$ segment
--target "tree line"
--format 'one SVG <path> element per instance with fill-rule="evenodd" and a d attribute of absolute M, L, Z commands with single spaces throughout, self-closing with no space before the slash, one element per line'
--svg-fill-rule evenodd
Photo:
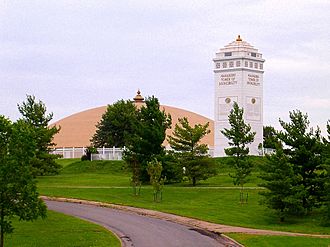
<path fill-rule="evenodd" d="M 277 213 L 281 222 L 291 215 L 304 215 L 309 214 L 314 210 L 321 207 L 323 211 L 323 224 L 330 225 L 330 119 L 327 123 L 327 137 L 322 137 L 319 126 L 315 129 L 311 128 L 307 115 L 298 110 L 289 112 L 290 122 L 279 120 L 282 130 L 277 131 L 271 126 L 264 127 L 264 146 L 276 150 L 272 155 L 266 155 L 266 162 L 262 164 L 258 167 L 262 181 L 263 182 L 259 185 L 267 189 L 259 193 L 263 196 L 262 203 Z M 255 133 L 251 131 L 251 126 L 245 123 L 243 117 L 244 109 L 239 107 L 236 101 L 229 115 L 230 128 L 222 130 L 221 133 L 227 137 L 229 141 L 229 148 L 225 149 L 225 153 L 229 156 L 233 157 L 231 164 L 235 171 L 235 175 L 231 175 L 234 179 L 234 184 L 241 185 L 241 192 L 240 201 L 244 202 L 243 187 L 247 178 L 250 174 L 253 166 L 248 157 L 249 149 L 246 144 L 253 142 Z"/>
<path fill-rule="evenodd" d="M 259 170 L 259 176 L 262 180 L 261 186 L 267 189 L 260 193 L 263 197 L 262 204 L 276 211 L 282 222 L 287 216 L 308 214 L 317 208 L 324 208 L 325 222 L 329 221 L 330 215 L 329 167 L 330 161 L 330 121 L 327 125 L 328 137 L 322 137 L 319 128 L 313 129 L 309 126 L 308 116 L 298 110 L 290 112 L 290 122 L 285 122 L 280 119 L 280 124 L 283 130 L 277 131 L 271 126 L 265 126 L 263 147 L 274 149 L 274 153 L 266 156 L 266 162 L 258 167 L 255 167 L 250 158 L 248 145 L 254 141 L 255 132 L 253 132 L 250 125 L 244 122 L 244 110 L 235 102 L 228 118 L 231 127 L 220 131 L 228 140 L 229 146 L 225 151 L 226 155 L 232 157 L 229 161 L 229 165 L 233 168 L 233 173 L 229 174 L 233 179 L 234 184 L 240 186 L 240 203 L 247 203 L 248 194 L 243 189 L 253 168 Z M 194 187 L 198 181 L 216 175 L 215 161 L 208 156 L 208 147 L 200 142 L 202 138 L 210 132 L 208 123 L 191 126 L 187 118 L 179 118 L 172 135 L 167 138 L 172 150 L 167 153 L 162 145 L 166 137 L 166 131 L 171 125 L 171 116 L 161 110 L 158 99 L 153 96 L 146 99 L 143 107 L 137 108 L 132 101 L 121 100 L 108 107 L 101 120 L 97 125 L 97 130 L 91 141 L 95 147 L 110 146 L 125 147 L 124 159 L 132 171 L 131 182 L 135 196 L 140 193 L 141 184 L 149 182 L 154 186 L 155 201 L 164 183 L 180 182 L 185 178 L 189 179 Z"/>
<path fill-rule="evenodd" d="M 179 119 L 171 136 L 167 139 L 173 151 L 166 152 L 163 143 L 166 137 L 166 130 L 171 128 L 172 119 L 170 115 L 161 110 L 159 100 L 154 96 L 146 98 L 144 103 L 141 107 L 137 107 L 131 100 L 122 100 L 118 101 L 112 105 L 108 105 L 107 109 L 97 126 L 97 130 L 91 140 L 93 147 L 125 147 L 123 158 L 126 162 L 132 172 L 131 183 L 134 195 L 139 195 L 142 182 L 146 183 L 150 181 L 156 187 L 161 188 L 160 184 L 176 182 L 181 182 L 185 177 L 189 179 L 194 187 L 198 182 L 216 174 L 216 170 L 213 160 L 208 157 L 208 147 L 204 144 L 200 144 L 201 139 L 210 132 L 208 122 L 204 125 L 199 124 L 191 126 L 187 118 Z"/>

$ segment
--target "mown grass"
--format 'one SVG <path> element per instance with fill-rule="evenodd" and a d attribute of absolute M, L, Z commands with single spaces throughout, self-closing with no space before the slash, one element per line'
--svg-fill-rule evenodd
<path fill-rule="evenodd" d="M 241 234 L 237 234 L 231 233 L 233 234 L 226 234 L 240 243 L 247 247 L 266 247 L 291 246 L 316 247 L 314 246 L 323 247 L 329 247 L 330 243 L 330 239 L 315 238 L 309 237 L 303 237 L 299 236 L 295 237 L 291 236 L 272 236 Z"/>
<path fill-rule="evenodd" d="M 248 194 L 248 203 L 243 205 L 239 204 L 239 189 L 228 189 L 233 187 L 232 180 L 228 174 L 232 172 L 227 163 L 228 159 L 216 159 L 219 173 L 218 175 L 200 183 L 197 187 L 192 187 L 187 183 L 178 184 L 165 186 L 163 194 L 163 201 L 160 203 L 153 203 L 152 196 L 152 190 L 150 186 L 143 186 L 139 197 L 134 197 L 129 184 L 130 174 L 122 161 L 106 161 L 80 162 L 75 161 L 63 168 L 62 173 L 58 176 L 40 178 L 38 185 L 40 193 L 45 195 L 78 198 L 121 204 L 152 209 L 186 216 L 205 220 L 216 223 L 265 229 L 300 232 L 330 234 L 330 228 L 320 226 L 320 216 L 317 212 L 309 216 L 288 218 L 285 223 L 280 223 L 275 214 L 259 203 L 261 198 L 258 193 L 261 188 L 257 188 L 258 180 L 258 171 L 257 167 L 260 162 L 264 162 L 262 158 L 257 157 L 253 157 L 256 167 L 247 186 L 255 188 L 247 190 Z"/>
<path fill-rule="evenodd" d="M 20 222 L 14 219 L 13 224 L 15 229 L 13 234 L 5 235 L 5 246 L 34 247 L 44 246 L 51 247 L 70 247 L 74 246 L 85 247 L 109 247 L 107 246 L 116 247 L 120 247 L 121 245 L 117 237 L 103 227 L 90 223 L 80 219 L 52 211 L 48 211 L 46 219 L 40 219 L 33 222 Z"/>
<path fill-rule="evenodd" d="M 40 193 L 51 196 L 68 197 L 127 205 L 150 209 L 177 214 L 221 224 L 241 226 L 264 229 L 312 233 L 321 233 L 330 234 L 330 229 L 319 225 L 319 215 L 314 215 L 303 217 L 290 218 L 284 223 L 280 223 L 277 217 L 271 212 L 258 203 L 260 197 L 257 190 L 248 190 L 249 194 L 249 199 L 248 204 L 241 205 L 239 202 L 239 191 L 235 189 L 205 188 L 165 187 L 163 194 L 163 201 L 160 203 L 153 203 L 153 192 L 151 187 L 143 187 L 140 196 L 136 197 L 132 195 L 131 188 L 127 187 L 119 188 L 54 188 L 40 187 Z"/>

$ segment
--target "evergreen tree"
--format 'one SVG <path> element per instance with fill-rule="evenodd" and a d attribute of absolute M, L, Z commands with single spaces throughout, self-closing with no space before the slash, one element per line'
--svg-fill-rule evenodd
<path fill-rule="evenodd" d="M 278 147 L 275 154 L 267 157 L 267 162 L 260 165 L 260 171 L 261 169 L 260 177 L 265 181 L 259 185 L 268 189 L 259 193 L 264 196 L 264 200 L 262 202 L 267 205 L 270 209 L 276 210 L 279 216 L 281 222 L 283 222 L 286 216 L 288 215 L 301 213 L 303 211 L 302 204 L 302 200 L 304 192 L 304 188 L 299 184 L 300 176 L 294 172 L 294 166 L 288 162 L 288 157 L 284 153 L 281 147 Z"/>
<path fill-rule="evenodd" d="M 24 121 L 20 120 L 13 124 L 9 120 L 2 116 L 0 116 L 0 247 L 4 247 L 4 234 L 13 232 L 13 229 L 11 219 L 16 216 L 21 220 L 30 221 L 37 219 L 39 216 L 44 217 L 46 216 L 46 206 L 39 197 L 37 192 L 36 183 L 33 178 L 32 173 L 32 162 L 36 154 L 37 144 L 35 138 L 35 130 L 28 124 Z"/>
<path fill-rule="evenodd" d="M 32 163 L 34 176 L 41 175 L 46 175 L 57 174 L 61 166 L 54 161 L 59 157 L 56 155 L 50 154 L 51 149 L 55 144 L 52 142 L 54 135 L 58 133 L 61 130 L 55 126 L 49 127 L 49 124 L 53 117 L 53 113 L 47 114 L 47 110 L 45 104 L 41 101 L 36 101 L 35 96 L 27 95 L 27 100 L 20 105 L 18 105 L 18 109 L 22 116 L 22 120 L 30 125 L 34 131 L 34 138 L 36 142 L 36 155 Z"/>
<path fill-rule="evenodd" d="M 324 191 L 324 178 L 325 174 L 324 172 L 322 151 L 323 149 L 319 127 L 314 131 L 309 125 L 308 115 L 298 110 L 289 113 L 290 117 L 290 122 L 287 123 L 281 120 L 279 121 L 284 131 L 280 131 L 278 135 L 279 139 L 285 144 L 284 152 L 288 155 L 290 164 L 293 164 L 294 174 L 298 175 L 302 178 L 297 185 L 303 187 L 305 191 L 302 201 L 302 205 L 307 211 L 311 211 L 313 207 L 322 205 L 320 203 L 322 199 Z"/>
<path fill-rule="evenodd" d="M 134 125 L 134 131 L 129 137 L 127 143 L 127 147 L 124 153 L 124 159 L 132 169 L 132 181 L 133 187 L 140 184 L 140 182 L 145 182 L 149 181 L 149 176 L 147 172 L 147 164 L 155 158 L 160 156 L 165 155 L 163 144 L 166 136 L 166 131 L 171 125 L 171 117 L 165 113 L 165 111 L 160 110 L 160 105 L 158 99 L 153 96 L 145 99 L 145 105 L 140 108 L 137 113 L 137 120 Z"/>
<path fill-rule="evenodd" d="M 251 131 L 251 126 L 245 123 L 243 117 L 244 112 L 243 108 L 239 108 L 237 102 L 234 102 L 233 107 L 228 117 L 231 128 L 229 129 L 223 128 L 225 129 L 220 132 L 228 139 L 228 143 L 230 147 L 225 149 L 225 154 L 234 158 L 230 162 L 235 170 L 235 174 L 229 174 L 234 180 L 234 184 L 241 186 L 240 200 L 242 204 L 243 201 L 243 194 L 244 184 L 246 183 L 246 179 L 251 172 L 253 165 L 248 159 L 249 149 L 247 145 L 254 141 L 254 137 L 256 133 Z"/>
<path fill-rule="evenodd" d="M 278 138 L 277 136 L 277 132 L 274 127 L 270 126 L 264 126 L 263 129 L 263 147 L 266 148 L 277 149 L 275 148 L 279 145 L 281 145 L 281 143 Z"/>
<path fill-rule="evenodd" d="M 130 135 L 132 135 L 134 131 L 134 125 L 136 124 L 137 116 L 137 110 L 133 102 L 128 100 L 127 101 L 121 100 L 112 105 L 108 105 L 106 112 L 103 115 L 101 120 L 96 126 L 97 129 L 91 141 L 95 147 L 123 147 L 127 145 L 127 141 Z"/>
<path fill-rule="evenodd" d="M 207 156 L 208 148 L 206 144 L 200 144 L 202 138 L 210 132 L 209 127 L 209 122 L 204 125 L 198 124 L 193 127 L 189 125 L 189 122 L 187 118 L 181 118 L 176 125 L 172 136 L 169 136 L 168 141 L 172 149 L 176 151 L 176 156 L 177 156 L 182 168 L 185 167 L 185 174 L 192 182 L 193 186 L 195 186 L 198 180 L 204 180 L 216 174 L 216 172 L 213 160 L 209 159 Z"/>
<path fill-rule="evenodd" d="M 330 119 L 327 123 L 327 138 L 323 138 L 324 148 L 323 156 L 324 158 L 325 181 L 325 190 L 324 197 L 325 213 L 323 223 L 328 226 L 330 226 Z"/>

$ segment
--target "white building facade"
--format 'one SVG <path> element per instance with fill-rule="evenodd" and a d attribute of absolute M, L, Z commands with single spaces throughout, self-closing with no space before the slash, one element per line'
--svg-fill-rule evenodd
<path fill-rule="evenodd" d="M 236 40 L 227 45 L 219 51 L 214 59 L 215 95 L 214 142 L 215 142 L 214 153 L 215 158 L 225 156 L 224 149 L 229 148 L 228 140 L 220 131 L 226 128 L 230 128 L 228 120 L 228 116 L 233 105 L 233 102 L 237 102 L 240 108 L 244 108 L 244 118 L 245 122 L 251 125 L 252 129 L 256 133 L 254 142 L 249 146 L 250 150 L 250 155 L 259 155 L 258 145 L 263 142 L 263 63 L 265 62 L 258 50 L 245 41 L 238 36 Z"/>

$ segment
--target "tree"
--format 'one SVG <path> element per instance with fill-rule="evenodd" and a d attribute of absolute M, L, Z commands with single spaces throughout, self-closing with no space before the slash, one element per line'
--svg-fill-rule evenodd
<path fill-rule="evenodd" d="M 288 158 L 284 153 L 281 147 L 278 146 L 276 153 L 270 156 L 267 156 L 267 162 L 260 165 L 261 172 L 259 176 L 264 181 L 259 185 L 268 189 L 259 193 L 265 198 L 262 203 L 266 204 L 268 208 L 276 210 L 279 216 L 281 222 L 283 222 L 286 216 L 288 215 L 301 213 L 303 211 L 302 202 L 303 195 L 304 189 L 299 183 L 300 178 L 299 174 L 295 174 L 294 169 L 294 165 L 289 163 Z"/>
<path fill-rule="evenodd" d="M 314 132 L 313 128 L 309 128 L 309 124 L 308 115 L 297 110 L 289 113 L 290 118 L 290 122 L 287 123 L 281 120 L 280 121 L 283 130 L 278 133 L 278 137 L 285 145 L 284 152 L 288 155 L 290 164 L 293 164 L 294 173 L 302 177 L 297 186 L 302 186 L 305 191 L 302 201 L 302 204 L 305 210 L 311 211 L 313 207 L 317 207 L 321 205 L 321 203 L 324 191 L 324 178 L 325 174 L 324 172 L 322 151 L 323 149 L 319 127 Z"/>
<path fill-rule="evenodd" d="M 323 154 L 324 160 L 324 169 L 326 173 L 325 178 L 325 184 L 324 203 L 325 206 L 323 224 L 327 226 L 330 226 L 330 119 L 327 123 L 327 138 L 323 138 L 324 148 Z"/>
<path fill-rule="evenodd" d="M 251 131 L 251 126 L 245 123 L 243 117 L 244 112 L 243 108 L 239 108 L 237 102 L 234 102 L 233 107 L 228 117 L 231 128 L 229 129 L 224 128 L 221 132 L 229 141 L 228 143 L 230 147 L 225 149 L 225 154 L 234 158 L 231 163 L 235 170 L 235 174 L 229 174 L 234 180 L 234 184 L 241 186 L 240 197 L 240 202 L 243 203 L 243 194 L 244 184 L 246 183 L 246 179 L 251 172 L 253 165 L 248 159 L 249 150 L 250 149 L 246 146 L 254 141 L 254 137 L 256 133 Z"/>
<path fill-rule="evenodd" d="M 31 126 L 33 130 L 34 134 L 34 138 L 36 142 L 36 155 L 33 161 L 32 160 L 33 174 L 34 176 L 41 175 L 46 175 L 57 174 L 61 166 L 54 161 L 58 158 L 58 155 L 50 154 L 51 148 L 56 144 L 52 143 L 54 135 L 58 133 L 61 130 L 55 126 L 49 128 L 49 124 L 53 117 L 53 114 L 51 113 L 47 115 L 47 110 L 45 104 L 41 101 L 36 102 L 35 96 L 27 95 L 27 100 L 20 105 L 18 105 L 18 109 L 22 116 L 22 120 Z"/>
<path fill-rule="evenodd" d="M 108 105 L 106 112 L 104 113 L 100 122 L 96 126 L 97 129 L 96 132 L 92 138 L 91 141 L 95 147 L 111 147 L 116 146 L 121 148 L 127 145 L 127 140 L 129 136 L 133 134 L 134 130 L 134 126 L 137 119 L 137 110 L 133 102 L 129 100 L 125 101 L 121 99 L 112 105 Z"/>
<path fill-rule="evenodd" d="M 37 146 L 34 129 L 32 129 L 30 124 L 20 120 L 13 124 L 9 120 L 2 116 L 0 116 L 0 247 L 4 247 L 4 234 L 12 232 L 13 228 L 10 220 L 16 215 L 20 220 L 31 221 L 37 219 L 39 216 L 44 217 L 46 216 L 46 206 L 38 196 L 36 187 L 36 183 L 33 178 L 32 171 L 32 162 L 36 154 Z"/>
<path fill-rule="evenodd" d="M 149 162 L 148 161 L 147 171 L 150 177 L 150 182 L 153 187 L 153 198 L 154 202 L 160 202 L 162 199 L 162 191 L 166 178 L 162 177 L 162 169 L 163 171 L 162 163 L 154 159 L 153 161 Z"/>
<path fill-rule="evenodd" d="M 274 127 L 270 126 L 264 126 L 263 129 L 263 147 L 266 148 L 276 149 L 276 146 L 281 144 L 277 136 L 277 132 Z"/>
<path fill-rule="evenodd" d="M 147 172 L 147 164 L 155 158 L 166 154 L 162 145 L 166 136 L 166 131 L 171 125 L 171 117 L 159 109 L 160 105 L 158 99 L 153 96 L 146 98 L 145 103 L 137 112 L 137 120 L 133 126 L 133 131 L 127 139 L 127 146 L 124 153 L 124 159 L 131 168 L 132 170 L 132 183 L 134 191 L 139 191 L 133 186 L 140 186 L 141 182 L 145 182 L 149 181 L 149 176 Z"/>
<path fill-rule="evenodd" d="M 179 161 L 185 169 L 185 174 L 192 182 L 193 186 L 195 186 L 198 180 L 204 180 L 216 174 L 216 172 L 213 161 L 207 157 L 208 148 L 206 144 L 200 144 L 201 139 L 210 132 L 209 127 L 209 122 L 204 125 L 198 124 L 193 127 L 189 125 L 188 119 L 184 117 L 185 118 L 179 118 L 174 130 L 173 135 L 168 137 L 168 141 L 172 149 L 176 151 Z"/>

